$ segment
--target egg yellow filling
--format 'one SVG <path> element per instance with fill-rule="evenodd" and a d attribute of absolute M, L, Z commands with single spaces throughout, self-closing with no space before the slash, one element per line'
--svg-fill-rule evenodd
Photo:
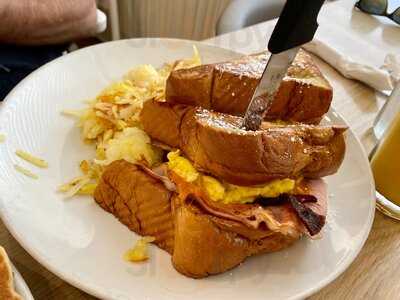
<path fill-rule="evenodd" d="M 145 236 L 143 237 L 137 241 L 133 248 L 126 251 L 124 255 L 124 259 L 127 261 L 134 262 L 141 262 L 146 260 L 149 258 L 148 249 L 148 244 L 155 241 L 155 238 L 150 236 Z"/>
<path fill-rule="evenodd" d="M 168 168 L 186 181 L 201 185 L 206 191 L 212 200 L 222 202 L 226 204 L 233 203 L 249 203 L 254 201 L 258 197 L 276 197 L 283 193 L 291 193 L 295 187 L 295 180 L 289 178 L 273 180 L 263 185 L 251 186 L 240 186 L 222 182 L 215 178 L 207 175 L 202 174 L 196 170 L 192 163 L 187 159 L 181 156 L 179 150 L 177 151 L 168 153 Z"/>
<path fill-rule="evenodd" d="M 167 155 L 168 161 L 168 168 L 174 172 L 183 179 L 188 182 L 192 182 L 199 178 L 200 173 L 194 168 L 193 164 L 187 159 L 181 156 L 180 155 L 180 151 L 178 150 L 173 152 L 169 152 Z"/>

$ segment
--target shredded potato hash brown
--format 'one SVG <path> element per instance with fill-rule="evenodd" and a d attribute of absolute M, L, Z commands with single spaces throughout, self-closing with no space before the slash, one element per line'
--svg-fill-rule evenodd
<path fill-rule="evenodd" d="M 40 168 L 46 168 L 48 167 L 48 163 L 44 160 L 40 158 L 36 157 L 25 151 L 21 150 L 16 150 L 16 155 L 26 161 Z"/>
<path fill-rule="evenodd" d="M 140 65 L 128 72 L 120 82 L 113 83 L 102 91 L 95 99 L 88 101 L 88 108 L 81 110 L 63 110 L 63 114 L 77 119 L 77 124 L 81 129 L 82 136 L 85 141 L 94 142 L 96 149 L 96 157 L 81 162 L 80 167 L 83 174 L 60 186 L 58 190 L 70 197 L 76 194 L 92 194 L 100 177 L 104 167 L 116 160 L 123 159 L 133 163 L 140 162 L 150 167 L 160 162 L 162 154 L 161 150 L 151 145 L 149 136 L 142 130 L 139 117 L 144 102 L 151 99 L 162 101 L 165 97 L 165 89 L 166 81 L 171 71 L 179 69 L 195 67 L 201 65 L 201 60 L 197 49 L 193 47 L 194 53 L 192 57 L 171 63 L 167 63 L 158 70 L 150 65 Z"/>
<path fill-rule="evenodd" d="M 35 174 L 31 172 L 31 171 L 16 164 L 14 166 L 15 170 L 24 175 L 33 179 L 37 179 L 39 178 L 38 175 Z"/>

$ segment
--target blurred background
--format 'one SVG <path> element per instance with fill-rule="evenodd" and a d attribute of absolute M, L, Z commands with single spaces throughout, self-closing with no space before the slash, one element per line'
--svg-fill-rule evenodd
<path fill-rule="evenodd" d="M 34 70 L 48 62 L 64 54 L 86 46 L 109 41 L 121 39 L 147 37 L 164 37 L 197 40 L 202 40 L 239 29 L 278 17 L 286 0 L 20 0 L 16 1 L 0 0 L 0 101 L 2 101 L 15 85 Z"/>
<path fill-rule="evenodd" d="M 207 38 L 215 35 L 217 21 L 231 0 L 124 0 L 97 0 L 98 8 L 105 12 L 108 18 L 107 31 L 101 35 L 101 39 L 108 40 L 120 38 L 143 37 L 168 37 L 192 39 L 198 40 Z"/>
<path fill-rule="evenodd" d="M 99 36 L 101 40 L 106 41 L 122 38 L 145 37 L 167 37 L 200 40 L 212 37 L 216 35 L 239 29 L 260 22 L 278 17 L 285 1 L 281 0 L 158 0 L 97 0 L 97 7 L 107 15 L 107 30 Z"/>
<path fill-rule="evenodd" d="M 80 48 L 98 43 L 122 39 L 149 37 L 163 37 L 196 40 L 204 40 L 277 18 L 285 4 L 286 0 L 20 0 L 16 1 L 0 0 L 0 101 L 5 98 L 9 91 L 22 79 L 34 70 L 57 57 Z M 326 0 L 326 2 L 342 3 L 348 11 L 352 11 L 356 0 Z M 264 27 L 263 32 L 257 32 L 257 39 L 261 38 L 260 45 L 264 45 L 267 34 Z M 400 5 L 400 0 L 393 0 L 388 2 L 390 12 Z M 363 19 L 377 24 L 375 17 L 362 15 Z M 393 23 L 384 32 L 397 31 L 393 22 L 385 20 Z M 350 22 L 355 23 L 359 15 L 355 15 Z M 373 3 L 381 3 L 381 0 L 367 0 Z M 368 27 L 363 26 L 363 30 L 368 34 Z M 246 38 L 241 44 L 250 44 Z M 329 38 L 332 33 L 327 33 L 324 37 Z M 228 48 L 234 45 L 219 45 Z M 397 40 L 390 38 L 392 44 Z M 240 42 L 232 38 L 233 43 Z"/>

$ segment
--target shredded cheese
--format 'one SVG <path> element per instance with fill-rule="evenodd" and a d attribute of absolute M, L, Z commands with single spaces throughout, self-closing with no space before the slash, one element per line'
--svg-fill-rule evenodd
<path fill-rule="evenodd" d="M 82 111 L 74 110 L 62 110 L 61 113 L 66 116 L 77 118 L 80 118 L 82 114 Z"/>
<path fill-rule="evenodd" d="M 22 150 L 18 150 L 14 153 L 16 153 L 16 155 L 28 162 L 38 167 L 42 168 L 46 168 L 48 167 L 48 163 L 44 160 L 34 156 Z"/>
<path fill-rule="evenodd" d="M 59 186 L 57 190 L 60 192 L 64 192 L 64 193 L 68 191 L 78 183 L 88 177 L 86 176 L 79 176 L 74 178 L 68 182 L 60 186 Z"/>
<path fill-rule="evenodd" d="M 77 194 L 82 195 L 93 195 L 95 190 L 97 186 L 97 184 L 95 183 L 88 183 L 81 187 L 77 193 Z"/>
<path fill-rule="evenodd" d="M 31 172 L 31 171 L 20 166 L 16 164 L 14 166 L 15 170 L 23 174 L 28 177 L 29 177 L 33 179 L 38 179 L 39 177 L 35 174 Z"/>
<path fill-rule="evenodd" d="M 90 180 L 90 178 L 88 177 L 86 177 L 84 178 L 71 187 L 69 187 L 67 192 L 65 194 L 65 198 L 70 198 L 77 194 L 85 185 L 89 184 Z"/>
<path fill-rule="evenodd" d="M 6 137 L 4 134 L 0 134 L 0 143 L 3 143 L 5 141 Z"/>

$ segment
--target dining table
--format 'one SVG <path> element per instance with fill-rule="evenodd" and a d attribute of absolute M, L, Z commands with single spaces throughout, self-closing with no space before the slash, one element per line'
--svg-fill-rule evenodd
<path fill-rule="evenodd" d="M 369 237 L 356 259 L 337 279 L 313 295 L 308 299 L 400 299 L 400 223 L 384 215 L 377 210 Z M 351 129 L 361 141 L 367 153 L 371 150 L 373 143 L 371 128 L 375 117 L 387 99 L 387 94 L 381 93 L 362 83 L 345 77 L 321 59 L 313 55 L 313 59 L 332 86 L 334 92 L 332 106 L 348 123 Z M 325 3 L 318 20 L 321 27 L 331 25 L 345 30 L 350 36 L 365 41 L 363 49 L 358 50 L 368 54 L 369 46 L 381 49 L 382 58 L 385 53 L 393 52 L 398 54 L 400 50 L 400 26 L 378 17 L 367 15 L 354 8 L 354 1 L 344 0 L 339 0 Z M 35 299 L 96 299 L 59 278 L 37 262 L 22 248 L 0 220 L 0 244 L 5 248 L 14 264 L 26 281 Z M 272 20 L 209 39 L 204 42 L 248 54 L 265 50 L 268 37 L 276 21 Z"/>

